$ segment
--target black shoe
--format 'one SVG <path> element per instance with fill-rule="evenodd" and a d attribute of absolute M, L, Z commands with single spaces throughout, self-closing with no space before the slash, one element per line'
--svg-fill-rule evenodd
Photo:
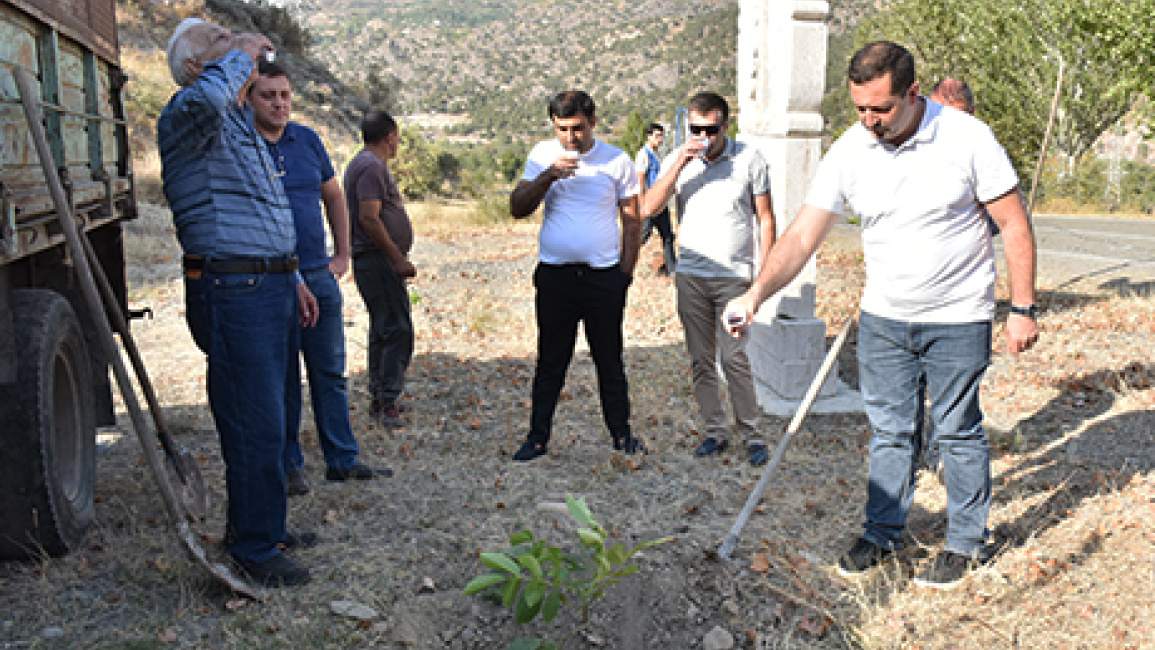
<path fill-rule="evenodd" d="M 720 453 L 726 450 L 729 444 L 727 440 L 720 440 L 712 436 L 705 439 L 698 448 L 694 450 L 694 455 L 698 457 L 704 457 Z"/>
<path fill-rule="evenodd" d="M 748 445 L 749 461 L 751 466 L 756 467 L 760 467 L 766 465 L 769 459 L 769 451 L 765 444 L 758 443 L 753 443 Z"/>
<path fill-rule="evenodd" d="M 613 449 L 616 451 L 622 451 L 627 455 L 641 454 L 648 455 L 648 450 L 640 440 L 631 435 L 624 438 L 613 438 Z"/>
<path fill-rule="evenodd" d="M 513 461 L 524 462 L 528 462 L 546 454 L 547 453 L 546 444 L 531 440 L 527 440 L 513 456 Z"/>
<path fill-rule="evenodd" d="M 882 562 L 893 553 L 892 549 L 880 546 L 861 537 L 850 550 L 839 559 L 838 566 L 838 573 L 845 577 L 852 577 L 860 575 Z"/>
<path fill-rule="evenodd" d="M 243 571 L 256 582 L 264 586 L 272 587 L 301 585 L 310 581 L 310 573 L 308 569 L 283 553 L 279 553 L 270 559 L 260 563 L 248 563 L 237 561 Z"/>
<path fill-rule="evenodd" d="M 967 556 L 950 551 L 943 551 L 936 556 L 931 566 L 925 569 L 913 578 L 913 583 L 919 586 L 943 590 L 952 589 L 962 582 L 968 572 L 978 566 L 979 562 Z"/>
<path fill-rule="evenodd" d="M 286 474 L 286 491 L 288 496 L 299 496 L 308 494 L 311 489 L 305 473 L 302 468 L 297 470 L 288 470 Z"/>
<path fill-rule="evenodd" d="M 320 540 L 319 535 L 312 531 L 288 531 L 280 546 L 286 549 L 308 549 L 317 546 Z"/>
<path fill-rule="evenodd" d="M 370 467 L 358 461 L 347 470 L 343 470 L 331 467 L 327 468 L 326 473 L 326 480 L 331 481 L 344 481 L 352 479 L 359 480 L 370 480 L 382 477 L 391 477 L 393 474 L 393 470 L 387 467 Z"/>

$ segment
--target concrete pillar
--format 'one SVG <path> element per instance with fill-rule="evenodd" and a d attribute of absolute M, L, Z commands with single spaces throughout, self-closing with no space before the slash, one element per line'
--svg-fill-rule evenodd
<path fill-rule="evenodd" d="M 827 51 L 827 30 L 824 22 L 830 7 L 825 0 L 740 0 L 737 71 L 738 77 L 739 140 L 760 147 L 771 166 L 773 204 L 779 233 L 783 232 L 802 205 L 821 156 L 822 118 L 819 111 L 823 94 Z M 816 264 L 812 258 L 793 283 L 765 303 L 755 318 L 749 349 L 760 403 L 769 414 L 792 415 L 825 356 L 825 322 L 815 317 Z M 860 410 L 862 401 L 838 380 L 836 365 L 813 408 L 816 413 Z"/>

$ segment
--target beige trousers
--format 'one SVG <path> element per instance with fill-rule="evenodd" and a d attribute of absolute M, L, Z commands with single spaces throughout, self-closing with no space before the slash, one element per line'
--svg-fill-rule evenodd
<path fill-rule="evenodd" d="M 703 419 L 707 435 L 726 440 L 729 431 L 718 372 L 719 356 L 738 433 L 747 443 L 760 442 L 757 431 L 761 411 L 757 401 L 750 364 L 746 351 L 747 337 L 736 339 L 725 332 L 721 324 L 721 316 L 728 302 L 746 291 L 750 284 L 748 280 L 691 276 L 678 272 L 675 279 L 678 311 L 683 326 L 687 350 L 691 360 L 693 391 Z"/>

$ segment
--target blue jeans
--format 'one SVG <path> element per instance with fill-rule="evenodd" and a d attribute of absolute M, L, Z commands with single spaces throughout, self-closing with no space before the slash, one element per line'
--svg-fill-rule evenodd
<path fill-rule="evenodd" d="M 226 488 L 228 497 L 226 537 L 231 554 L 243 563 L 261 563 L 280 553 L 277 544 L 284 540 L 287 511 L 285 477 L 282 463 L 287 425 L 290 418 L 285 394 L 300 383 L 296 354 L 299 334 L 296 280 L 292 273 L 260 274 L 204 274 L 199 279 L 186 278 L 186 319 L 196 344 L 208 357 L 207 385 L 209 405 L 217 427 L 226 468 Z"/>
<path fill-rule="evenodd" d="M 410 364 L 414 347 L 414 332 L 411 316 L 411 305 L 405 280 L 399 276 L 384 252 L 373 250 L 356 255 L 353 262 L 354 279 L 370 316 L 370 326 L 368 337 L 367 363 L 372 395 L 381 408 L 393 406 L 404 390 L 406 372 Z"/>
<path fill-rule="evenodd" d="M 873 432 L 870 450 L 869 484 L 864 538 L 876 544 L 898 548 L 914 494 L 917 463 L 921 451 L 924 392 L 931 400 L 932 441 L 941 453 L 948 496 L 947 550 L 981 558 L 988 531 L 986 527 L 991 497 L 990 455 L 979 405 L 979 388 L 990 359 L 992 323 L 926 324 L 897 321 L 862 313 L 859 327 L 858 352 L 862 398 Z"/>
<path fill-rule="evenodd" d="M 326 266 L 318 269 L 302 270 L 301 274 L 318 303 L 319 315 L 316 326 L 301 328 L 300 345 L 305 364 L 317 434 L 327 467 L 344 471 L 350 469 L 355 463 L 359 450 L 350 421 L 345 366 L 346 359 L 343 327 L 342 296 L 337 280 Z M 288 430 L 285 452 L 285 470 L 303 470 L 304 461 L 299 438 L 299 428 L 302 398 L 299 383 L 296 390 L 290 390 L 286 397 L 289 412 L 297 414 Z"/>

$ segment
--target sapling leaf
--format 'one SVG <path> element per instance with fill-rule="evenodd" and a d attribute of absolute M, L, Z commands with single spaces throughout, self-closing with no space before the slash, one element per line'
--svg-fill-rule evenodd
<path fill-rule="evenodd" d="M 515 546 L 519 544 L 532 542 L 534 538 L 533 534 L 530 530 L 526 529 L 511 536 L 509 539 L 510 544 Z"/>
<path fill-rule="evenodd" d="M 516 640 L 507 646 L 506 650 L 547 650 L 547 648 L 540 639 L 524 637 Z M 552 644 L 549 645 L 548 650 L 552 650 Z"/>
<path fill-rule="evenodd" d="M 547 596 L 542 604 L 541 613 L 543 621 L 547 623 L 551 622 L 557 615 L 563 600 L 561 591 L 554 591 Z"/>
<path fill-rule="evenodd" d="M 637 573 L 640 571 L 640 567 L 636 565 L 629 565 L 619 569 L 616 575 L 620 577 L 626 577 Z"/>
<path fill-rule="evenodd" d="M 599 549 L 603 547 L 604 543 L 603 537 L 593 530 L 586 528 L 582 528 L 577 531 L 582 544 L 588 547 L 598 548 Z"/>
<path fill-rule="evenodd" d="M 676 540 L 672 537 L 666 537 L 657 539 L 645 541 L 638 544 L 634 549 L 631 555 L 635 554 L 640 551 L 657 545 L 666 543 Z"/>
<path fill-rule="evenodd" d="M 515 610 L 515 619 L 518 624 L 524 624 L 532 620 L 537 614 L 541 606 L 541 594 L 539 593 L 535 601 L 531 603 L 528 598 L 529 592 L 529 586 L 522 594 L 521 598 L 518 599 Z"/>
<path fill-rule="evenodd" d="M 463 593 L 467 595 L 473 595 L 489 587 L 505 581 L 510 575 L 500 572 L 492 572 L 475 578 L 463 589 Z"/>
<path fill-rule="evenodd" d="M 512 607 L 514 603 L 523 580 L 520 576 L 512 578 L 507 582 L 502 594 L 502 603 L 503 607 L 508 608 Z"/>
<path fill-rule="evenodd" d="M 584 499 L 574 499 L 571 495 L 567 494 L 567 508 L 572 517 L 584 526 L 593 527 L 597 525 L 590 510 L 587 506 Z"/>
<path fill-rule="evenodd" d="M 625 545 L 623 544 L 618 544 L 608 549 L 607 556 L 611 563 L 616 565 L 625 563 L 629 558 L 630 554 Z"/>
<path fill-rule="evenodd" d="M 537 558 L 529 554 L 519 556 L 518 562 L 527 569 L 534 578 L 539 580 L 543 578 L 542 568 Z"/>
<path fill-rule="evenodd" d="M 521 570 L 519 565 L 505 554 L 497 552 L 485 552 L 480 555 L 481 562 L 492 569 L 503 570 L 514 575 L 521 575 Z"/>
<path fill-rule="evenodd" d="M 534 579 L 527 582 L 522 597 L 528 605 L 535 605 L 539 603 L 544 595 L 546 588 L 546 584 L 540 580 Z"/>

